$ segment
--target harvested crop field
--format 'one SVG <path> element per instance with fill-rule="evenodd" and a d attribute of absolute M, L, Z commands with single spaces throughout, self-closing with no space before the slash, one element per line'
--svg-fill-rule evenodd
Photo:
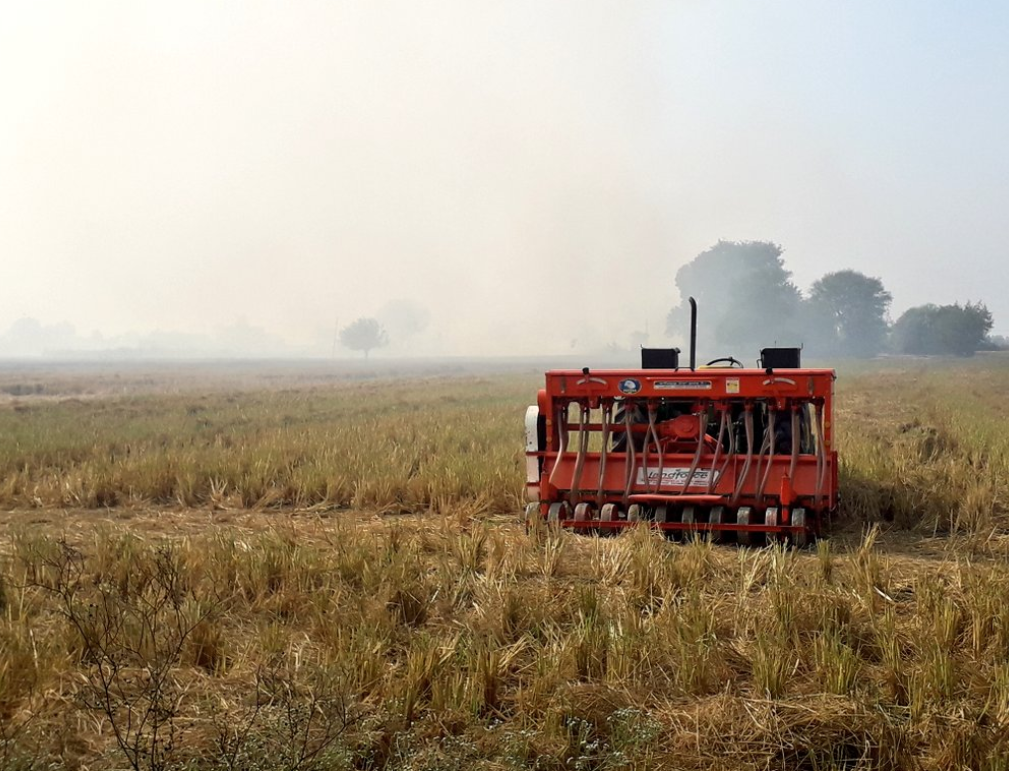
<path fill-rule="evenodd" d="M 139 369 L 128 373 L 22 367 L 0 371 L 0 519 L 4 524 L 0 635 L 0 768 L 285 769 L 655 769 L 1003 768 L 1009 753 L 1009 422 L 1004 409 L 1009 367 L 998 358 L 972 361 L 875 364 L 839 374 L 837 415 L 843 510 L 832 537 L 805 551 L 671 543 L 642 528 L 613 539 L 522 527 L 522 414 L 540 381 L 531 369 L 400 372 Z"/>

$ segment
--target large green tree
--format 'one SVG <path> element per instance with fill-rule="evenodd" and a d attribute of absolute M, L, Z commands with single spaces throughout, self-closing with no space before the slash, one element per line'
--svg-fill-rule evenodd
<path fill-rule="evenodd" d="M 801 331 L 795 328 L 802 297 L 784 266 L 781 247 L 774 243 L 761 241 L 720 241 L 678 270 L 675 280 L 682 302 L 671 310 L 667 319 L 667 332 L 686 338 L 689 329 L 688 298 L 693 295 L 699 306 L 698 344 L 704 358 L 731 355 L 746 359 L 755 358 L 760 348 L 777 344 L 794 344 L 801 341 Z"/>
<path fill-rule="evenodd" d="M 993 324 L 993 317 L 984 303 L 968 303 L 963 305 L 957 304 L 939 306 L 930 304 L 909 309 L 895 323 L 892 331 L 891 340 L 894 350 L 899 353 L 924 355 L 935 354 L 970 356 L 983 347 Z"/>
<path fill-rule="evenodd" d="M 885 346 L 888 330 L 887 314 L 892 298 L 880 280 L 852 270 L 844 270 L 827 274 L 813 284 L 807 301 L 809 326 L 812 337 L 808 340 L 816 353 L 858 357 L 871 357 L 882 351 Z"/>

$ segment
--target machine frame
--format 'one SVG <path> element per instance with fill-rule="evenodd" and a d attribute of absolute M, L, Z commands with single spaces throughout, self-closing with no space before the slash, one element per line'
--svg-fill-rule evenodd
<path fill-rule="evenodd" d="M 765 540 L 786 540 L 802 546 L 821 533 L 838 503 L 838 465 L 833 436 L 834 370 L 793 367 L 746 369 L 731 366 L 720 368 L 557 370 L 547 372 L 535 406 L 526 415 L 526 447 L 528 511 L 561 526 L 591 531 L 614 531 L 644 521 L 668 533 L 707 533 L 714 541 L 733 536 L 743 545 Z"/>

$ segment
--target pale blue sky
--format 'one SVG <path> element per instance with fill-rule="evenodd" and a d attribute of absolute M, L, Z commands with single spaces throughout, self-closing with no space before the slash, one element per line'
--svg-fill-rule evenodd
<path fill-rule="evenodd" d="M 721 238 L 776 240 L 802 289 L 826 271 L 850 267 L 880 277 L 895 296 L 894 315 L 916 303 L 984 300 L 995 313 L 997 331 L 1009 332 L 1009 4 L 783 0 L 775 2 L 481 0 L 151 3 L 2 3 L 0 14 L 0 332 L 21 316 L 73 323 L 81 334 L 169 329 L 201 334 L 244 319 L 290 341 L 305 343 L 400 296 L 429 306 L 433 322 L 417 349 L 433 352 L 549 353 L 600 340 L 622 341 L 646 325 L 658 343 L 678 267 Z"/>

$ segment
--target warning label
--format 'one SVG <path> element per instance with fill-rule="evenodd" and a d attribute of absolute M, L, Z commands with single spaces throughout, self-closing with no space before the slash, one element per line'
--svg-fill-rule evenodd
<path fill-rule="evenodd" d="M 653 382 L 653 387 L 657 390 L 710 390 L 712 387 L 712 381 L 708 380 L 681 381 L 679 380 L 661 380 Z"/>

